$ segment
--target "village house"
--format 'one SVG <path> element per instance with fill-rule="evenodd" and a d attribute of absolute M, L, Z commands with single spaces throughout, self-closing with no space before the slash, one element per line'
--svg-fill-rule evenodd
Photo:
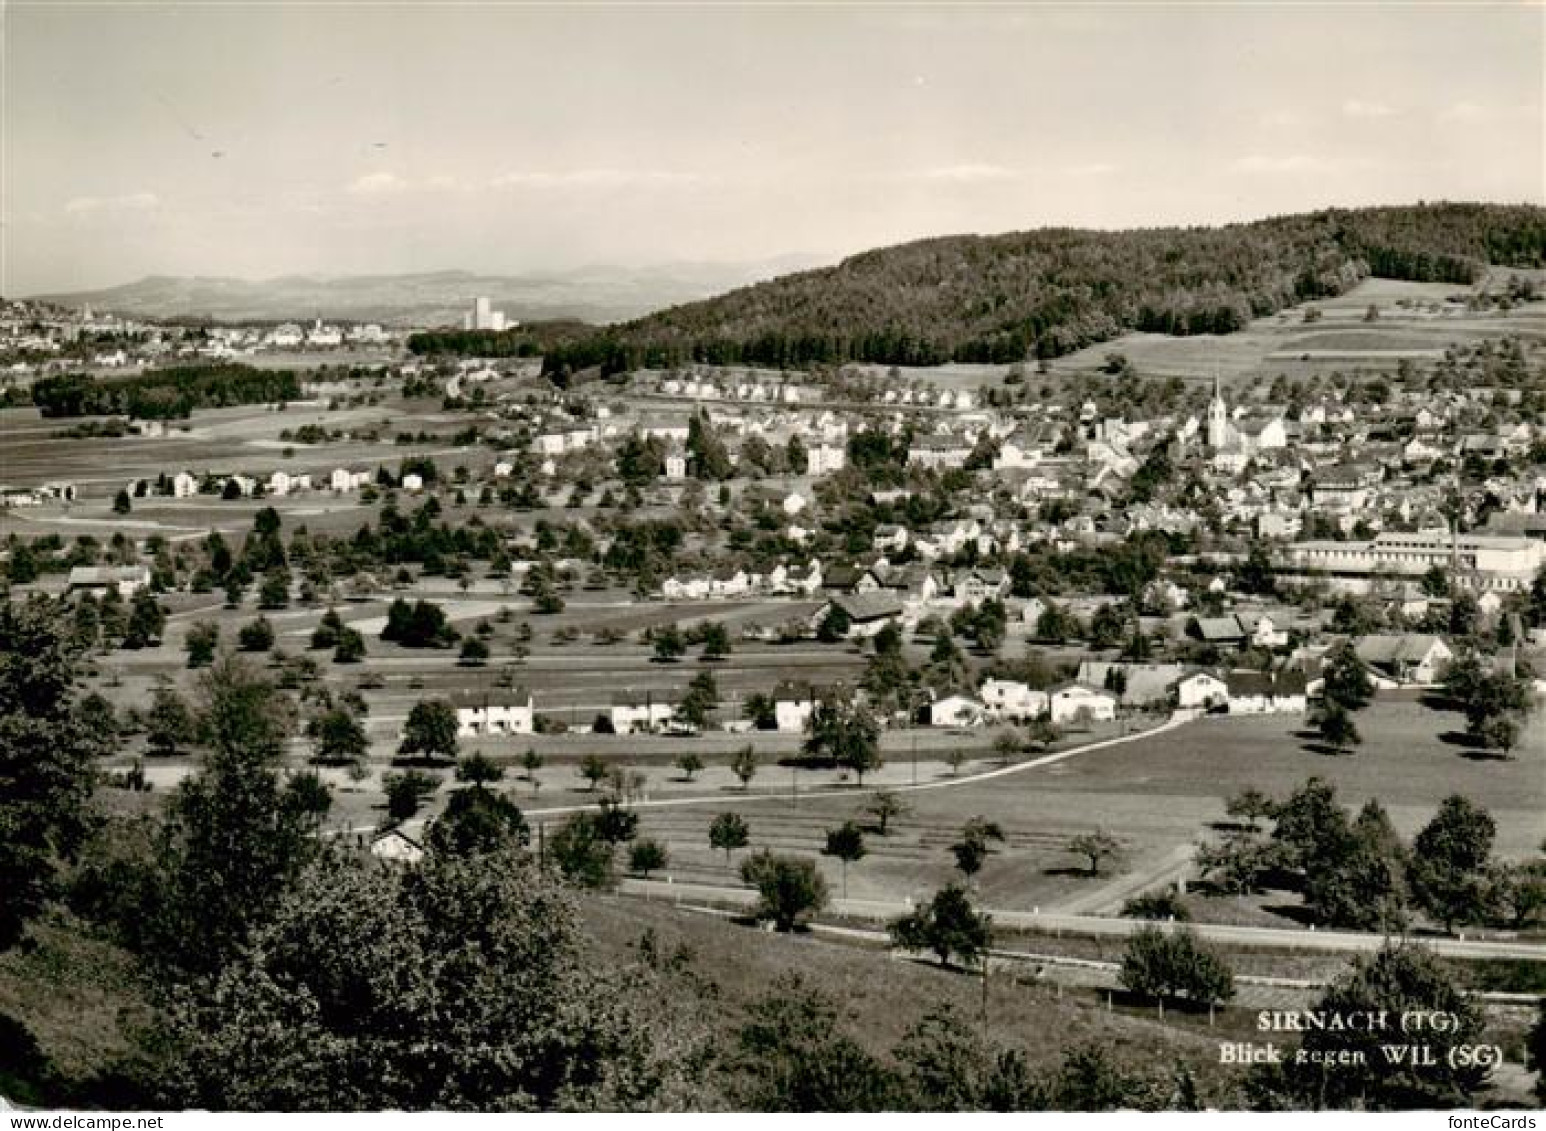
<path fill-rule="evenodd" d="M 727 566 L 715 570 L 709 579 L 709 596 L 722 599 L 740 596 L 750 591 L 751 585 L 749 577 L 743 569 Z"/>
<path fill-rule="evenodd" d="M 359 489 L 369 484 L 372 477 L 370 471 L 354 471 L 344 468 L 337 468 L 332 471 L 329 478 L 329 487 L 336 492 L 341 492 Z"/>
<path fill-rule="evenodd" d="M 487 735 L 529 735 L 535 732 L 534 700 L 531 691 L 523 686 L 509 690 L 478 690 L 461 692 L 454 699 L 460 737 Z"/>
<path fill-rule="evenodd" d="M 903 613 L 903 603 L 891 593 L 868 593 L 835 595 L 813 615 L 811 622 L 813 629 L 819 626 L 835 608 L 847 617 L 850 626 L 845 636 L 849 638 L 869 637 L 876 634 L 892 621 L 900 619 Z"/>
<path fill-rule="evenodd" d="M 877 551 L 887 553 L 900 553 L 907 547 L 909 534 L 906 528 L 896 524 L 881 524 L 876 527 L 872 542 L 873 548 Z"/>
<path fill-rule="evenodd" d="M 1306 678 L 1302 672 L 1295 671 L 1265 672 L 1250 670 L 1234 670 L 1226 673 L 1225 680 L 1228 691 L 1228 712 L 1233 715 L 1304 713 L 1307 709 L 1308 695 Z"/>
<path fill-rule="evenodd" d="M 806 474 L 811 477 L 818 477 L 840 471 L 846 466 L 846 447 L 836 444 L 820 443 L 807 447 L 807 461 Z"/>
<path fill-rule="evenodd" d="M 661 596 L 668 600 L 699 600 L 707 598 L 710 592 L 711 580 L 707 575 L 675 575 L 664 580 L 661 587 Z"/>
<path fill-rule="evenodd" d="M 949 469 L 962 467 L 971 453 L 972 445 L 963 438 L 952 435 L 925 434 L 914 438 L 908 450 L 908 465 L 934 469 Z"/>
<path fill-rule="evenodd" d="M 776 730 L 781 733 L 804 733 L 819 697 L 810 683 L 793 681 L 781 681 L 775 688 L 772 695 Z"/>
<path fill-rule="evenodd" d="M 681 693 L 676 688 L 638 693 L 631 690 L 614 693 L 609 716 L 614 733 L 622 735 L 638 733 L 652 733 L 671 724 L 675 716 L 675 705 L 681 700 Z"/>
<path fill-rule="evenodd" d="M 1196 617 L 1188 625 L 1188 634 L 1206 643 L 1223 648 L 1243 648 L 1248 643 L 1251 633 L 1236 615 L 1229 615 L 1218 617 Z"/>
<path fill-rule="evenodd" d="M 1045 691 L 1034 689 L 1022 681 L 989 678 L 980 686 L 979 693 L 983 704 L 989 716 L 996 719 L 1022 721 L 1040 717 L 1049 713 L 1049 696 Z"/>
<path fill-rule="evenodd" d="M 266 485 L 266 491 L 271 495 L 283 497 L 294 491 L 311 490 L 311 479 L 308 473 L 294 474 L 281 470 L 272 473 Z"/>
<path fill-rule="evenodd" d="M 939 727 L 967 727 L 979 725 L 983 720 L 983 705 L 967 695 L 952 694 L 933 701 L 929 708 L 929 725 Z"/>
<path fill-rule="evenodd" d="M 131 598 L 141 591 L 149 588 L 151 581 L 151 572 L 145 565 L 129 565 L 125 566 L 78 566 L 71 569 L 67 579 L 66 594 L 88 593 L 94 596 L 101 596 L 111 590 L 123 598 Z"/>
<path fill-rule="evenodd" d="M 1009 578 L 1007 573 L 1000 569 L 973 568 L 956 574 L 953 579 L 952 594 L 957 600 L 975 604 L 985 600 L 1002 598 L 1009 591 Z"/>
<path fill-rule="evenodd" d="M 1175 683 L 1176 705 L 1183 710 L 1207 710 L 1227 705 L 1230 691 L 1226 682 L 1208 671 L 1194 670 Z"/>
<path fill-rule="evenodd" d="M 878 574 L 873 567 L 863 567 L 855 565 L 839 564 L 828 567 L 823 576 L 822 587 L 829 592 L 844 594 L 865 594 L 878 592 L 884 587 Z"/>
<path fill-rule="evenodd" d="M 1399 684 L 1433 685 L 1440 681 L 1454 656 L 1453 651 L 1437 636 L 1421 634 L 1377 634 L 1360 637 L 1354 641 L 1354 651 L 1360 661 L 1378 673 Z"/>
<path fill-rule="evenodd" d="M 1250 639 L 1251 645 L 1258 648 L 1273 649 L 1285 647 L 1289 644 L 1289 632 L 1277 628 L 1275 621 L 1270 616 L 1263 614 L 1255 619 Z"/>
<path fill-rule="evenodd" d="M 1053 689 L 1049 697 L 1049 712 L 1052 723 L 1060 725 L 1084 721 L 1109 721 L 1115 718 L 1118 704 L 1117 699 L 1111 692 L 1076 682 L 1070 682 Z"/>

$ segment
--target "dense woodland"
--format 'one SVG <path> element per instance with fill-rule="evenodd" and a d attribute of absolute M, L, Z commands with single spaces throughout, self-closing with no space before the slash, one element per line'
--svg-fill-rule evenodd
<path fill-rule="evenodd" d="M 540 356 L 544 348 L 585 339 L 595 332 L 595 327 L 582 322 L 566 320 L 557 320 L 546 322 L 536 322 L 502 331 L 444 329 L 415 333 L 408 338 L 409 351 L 419 356 L 447 354 L 487 358 L 526 358 Z"/>
<path fill-rule="evenodd" d="M 1299 301 L 1341 294 L 1367 275 L 1470 285 L 1492 264 L 1528 269 L 1546 266 L 1546 210 L 1528 206 L 1438 204 L 1409 207 L 1326 211 L 1216 228 L 1156 229 L 1119 232 L 1049 229 L 992 236 L 951 236 L 865 252 L 833 267 L 798 273 L 650 315 L 579 340 L 560 339 L 544 351 L 545 372 L 556 377 L 598 366 L 604 373 L 693 362 L 786 367 L 854 361 L 909 365 L 961 362 L 1009 362 L 1061 355 L 1133 330 L 1175 334 L 1226 333 Z"/>
<path fill-rule="evenodd" d="M 114 414 L 140 419 L 181 419 L 189 417 L 193 410 L 298 399 L 301 392 L 298 376 L 290 370 L 261 370 L 238 364 L 213 364 L 171 367 L 128 377 L 101 380 L 82 374 L 68 374 L 41 379 L 32 387 L 33 400 L 45 417 L 70 417 Z"/>

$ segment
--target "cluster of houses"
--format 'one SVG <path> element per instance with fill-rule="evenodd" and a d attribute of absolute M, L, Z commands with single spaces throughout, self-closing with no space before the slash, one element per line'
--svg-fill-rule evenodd
<path fill-rule="evenodd" d="M 792 405 L 812 403 L 823 399 L 824 390 L 818 385 L 810 384 L 784 376 L 777 377 L 748 374 L 738 377 L 713 374 L 688 374 L 684 376 L 668 376 L 658 382 L 658 395 L 669 398 L 681 398 L 693 401 L 732 401 Z"/>
<path fill-rule="evenodd" d="M 975 694 L 945 693 L 928 702 L 915 721 L 931 727 L 955 729 L 1044 719 L 1062 727 L 1112 721 L 1123 710 L 1138 708 L 1251 715 L 1306 712 L 1313 685 L 1304 672 L 1230 670 L 1221 674 L 1173 665 L 1091 664 L 1082 667 L 1077 678 L 1043 690 L 1017 680 L 994 678 L 984 680 Z M 527 689 L 465 691 L 454 698 L 460 737 L 533 735 L 538 731 L 534 695 Z M 691 730 L 677 718 L 684 692 L 678 688 L 615 692 L 604 717 L 613 734 L 687 733 Z M 806 682 L 782 681 L 772 689 L 772 729 L 780 733 L 803 733 L 824 690 Z M 751 725 L 747 720 L 728 720 L 725 729 L 746 729 Z"/>
<path fill-rule="evenodd" d="M 1297 651 L 1289 663 L 1272 671 L 1225 667 L 1214 669 L 1170 663 L 1135 663 L 1085 660 L 1071 679 L 1042 689 L 1019 679 L 985 677 L 973 693 L 953 692 L 933 696 L 911 721 L 932 727 L 955 729 L 1046 720 L 1059 727 L 1108 722 L 1129 711 L 1240 715 L 1305 714 L 1321 690 L 1324 647 Z M 1361 636 L 1354 641 L 1355 651 L 1377 689 L 1429 686 L 1439 683 L 1455 654 L 1441 638 L 1423 633 Z M 533 693 L 526 688 L 466 690 L 455 697 L 459 735 L 466 737 L 535 734 L 539 726 Z M 680 688 L 616 691 L 604 717 L 615 734 L 685 733 L 687 729 L 676 716 L 684 695 Z M 771 689 L 772 729 L 780 733 L 803 733 L 818 702 L 831 690 L 804 681 L 782 680 Z M 725 729 L 747 729 L 750 721 L 729 719 Z"/>
<path fill-rule="evenodd" d="M 711 372 L 675 373 L 635 385 L 636 393 L 701 402 L 735 401 L 749 404 L 808 405 L 831 399 L 828 388 L 792 374 L 745 371 L 738 374 Z M 890 381 L 874 392 L 873 403 L 883 406 L 956 411 L 968 411 L 977 407 L 978 395 L 970 389 L 935 386 L 916 382 L 903 384 L 898 381 Z"/>
<path fill-rule="evenodd" d="M 316 319 L 311 324 L 287 323 L 276 326 L 209 326 L 195 332 L 181 326 L 147 322 L 111 313 L 93 311 L 89 305 L 76 311 L 30 300 L 13 300 L 0 303 L 0 354 L 12 357 L 0 375 L 27 380 L 59 373 L 124 370 L 173 361 L 234 360 L 267 351 L 328 350 L 350 347 L 378 347 L 402 340 L 402 331 L 389 331 L 376 324 L 335 324 Z M 100 339 L 113 343 L 99 348 L 85 348 Z"/>

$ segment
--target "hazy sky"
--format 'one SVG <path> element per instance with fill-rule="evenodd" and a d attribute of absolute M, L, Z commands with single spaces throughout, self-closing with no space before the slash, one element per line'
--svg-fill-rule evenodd
<path fill-rule="evenodd" d="M 509 272 L 597 263 L 762 259 L 792 252 L 829 257 L 934 233 L 1006 231 L 1055 224 L 1112 227 L 1225 221 L 1331 205 L 1447 199 L 1542 202 L 1546 6 L 1145 4 L 1116 6 L 297 4 L 36 4 L 3 0 L 3 164 L 0 293 L 19 294 L 113 284 L 148 274 L 343 274 L 459 268 Z"/>

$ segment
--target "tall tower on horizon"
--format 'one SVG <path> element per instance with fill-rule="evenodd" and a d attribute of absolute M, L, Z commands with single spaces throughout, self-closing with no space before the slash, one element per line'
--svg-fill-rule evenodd
<path fill-rule="evenodd" d="M 1227 445 L 1229 438 L 1229 423 L 1227 407 L 1222 396 L 1220 376 L 1215 369 L 1213 397 L 1209 404 L 1207 418 L 1207 440 L 1209 448 L 1215 451 L 1221 450 Z"/>

